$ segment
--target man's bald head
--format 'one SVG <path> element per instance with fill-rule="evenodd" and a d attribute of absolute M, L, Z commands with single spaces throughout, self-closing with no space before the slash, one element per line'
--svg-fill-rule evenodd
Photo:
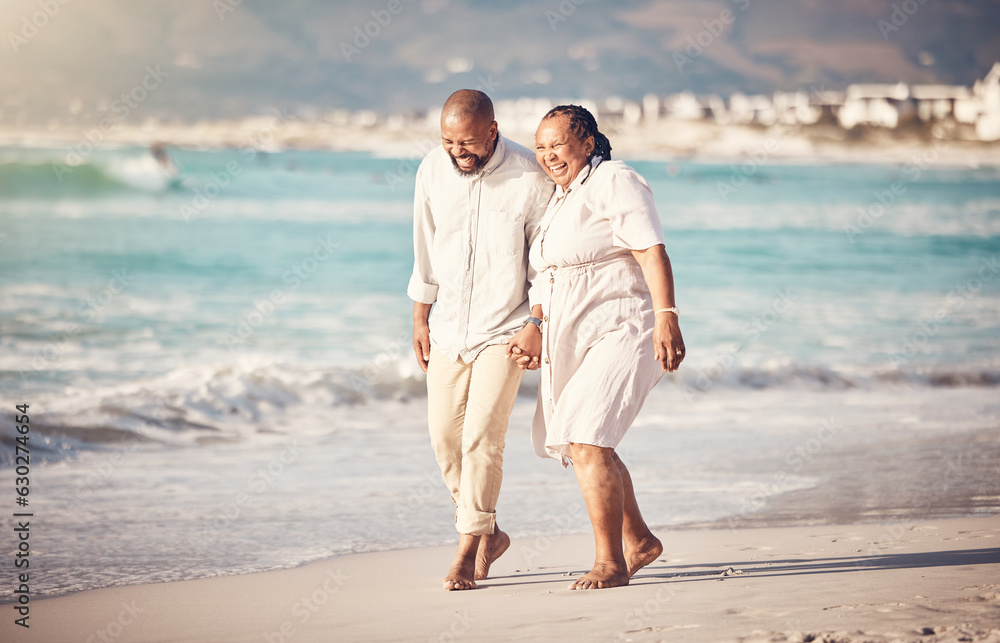
<path fill-rule="evenodd" d="M 442 110 L 442 122 L 449 120 L 457 122 L 471 119 L 480 124 L 491 124 L 494 120 L 494 108 L 491 100 L 484 92 L 477 90 L 463 89 L 455 92 L 448 98 Z"/>
<path fill-rule="evenodd" d="M 486 94 L 480 91 L 464 89 L 456 92 L 449 97 L 442 110 L 441 119 L 441 129 L 442 145 L 449 155 L 456 170 L 462 175 L 468 177 L 478 176 L 495 151 L 498 139 L 498 129 L 495 121 L 492 102 Z"/>

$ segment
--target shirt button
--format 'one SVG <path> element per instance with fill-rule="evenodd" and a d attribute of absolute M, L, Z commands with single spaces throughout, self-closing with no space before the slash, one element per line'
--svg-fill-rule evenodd
<path fill-rule="evenodd" d="M 549 364 L 549 358 L 545 357 L 547 358 L 544 358 L 544 362 L 547 364 Z"/>
<path fill-rule="evenodd" d="M 548 316 L 544 316 L 543 318 L 543 322 L 548 322 Z"/>
<path fill-rule="evenodd" d="M 554 278 L 550 278 L 549 284 L 554 284 Z"/>

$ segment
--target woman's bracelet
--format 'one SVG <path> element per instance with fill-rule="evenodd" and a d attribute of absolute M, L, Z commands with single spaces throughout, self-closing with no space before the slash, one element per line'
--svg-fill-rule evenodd
<path fill-rule="evenodd" d="M 654 315 L 659 314 L 665 312 L 673 313 L 674 315 L 679 317 L 679 312 L 677 307 L 667 307 L 665 308 L 659 308 L 654 311 Z"/>

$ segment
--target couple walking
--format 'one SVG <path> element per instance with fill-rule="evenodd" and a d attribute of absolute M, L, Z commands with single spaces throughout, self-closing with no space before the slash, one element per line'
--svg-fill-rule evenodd
<path fill-rule="evenodd" d="M 625 586 L 634 572 L 658 558 L 663 548 L 642 519 L 628 470 L 614 451 L 662 373 L 677 370 L 685 354 L 675 305 L 672 274 L 650 188 L 632 168 L 611 158 L 611 146 L 588 111 L 579 106 L 558 106 L 547 113 L 537 128 L 535 154 L 500 135 L 490 99 L 482 91 L 460 90 L 447 99 L 441 114 L 441 145 L 424 158 L 416 174 L 414 225 L 415 266 L 407 291 L 414 304 L 413 346 L 419 366 L 427 373 L 428 417 L 432 447 L 455 505 L 459 549 L 443 583 L 446 590 L 473 589 L 511 542 L 496 523 L 495 508 L 501 484 L 506 429 L 524 369 L 541 370 L 538 404 L 531 433 L 536 454 L 573 465 L 594 531 L 597 556 L 593 568 L 572 585 L 572 590 Z"/>

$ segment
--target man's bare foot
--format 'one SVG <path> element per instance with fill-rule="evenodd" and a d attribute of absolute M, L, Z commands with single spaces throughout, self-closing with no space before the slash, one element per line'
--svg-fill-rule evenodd
<path fill-rule="evenodd" d="M 608 564 L 596 563 L 592 570 L 573 583 L 570 587 L 571 590 L 604 589 L 614 587 L 629 585 L 629 576 L 627 572 L 615 565 Z"/>
<path fill-rule="evenodd" d="M 448 571 L 448 575 L 444 577 L 444 588 L 450 592 L 455 590 L 464 589 L 477 589 L 476 582 L 472 578 L 473 571 L 475 567 L 475 560 L 468 561 L 464 560 L 460 557 L 456 557 Z"/>
<path fill-rule="evenodd" d="M 477 589 L 477 585 L 472 578 L 471 569 L 467 569 L 456 562 L 451 567 L 443 583 L 444 589 L 448 591 Z"/>
<path fill-rule="evenodd" d="M 662 554 L 663 548 L 660 540 L 651 534 L 634 546 L 629 548 L 625 553 L 628 572 L 630 578 L 640 569 L 646 566 L 655 560 Z"/>
<path fill-rule="evenodd" d="M 508 535 L 497 527 L 492 535 L 485 535 L 481 538 L 477 553 L 474 580 L 483 580 L 487 578 L 491 566 L 508 548 L 510 544 L 510 539 Z"/>
<path fill-rule="evenodd" d="M 474 580 L 477 553 L 482 537 L 468 534 L 460 534 L 458 552 L 443 582 L 444 589 L 448 591 L 477 589 L 477 585 Z"/>

